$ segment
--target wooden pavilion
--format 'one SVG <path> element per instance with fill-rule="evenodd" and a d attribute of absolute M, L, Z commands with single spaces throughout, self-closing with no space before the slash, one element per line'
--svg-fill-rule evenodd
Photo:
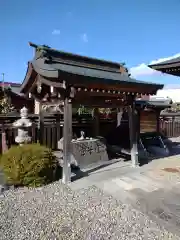
<path fill-rule="evenodd" d="M 43 101 L 54 102 L 57 104 L 62 104 L 64 108 L 64 119 L 63 134 L 64 138 L 63 151 L 64 166 L 63 164 L 63 182 L 65 183 L 69 182 L 71 178 L 70 165 L 70 157 L 72 133 L 72 106 L 81 105 L 92 107 L 96 109 L 101 108 L 113 108 L 128 107 L 131 148 L 131 155 L 132 165 L 136 166 L 138 163 L 137 136 L 138 138 L 135 105 L 135 99 L 143 94 L 151 95 L 156 94 L 157 90 L 162 89 L 163 85 L 138 81 L 130 77 L 127 69 L 121 64 L 114 62 L 106 61 L 82 56 L 53 49 L 45 45 L 38 45 L 31 43 L 29 45 L 35 49 L 35 54 L 33 59 L 29 62 L 25 78 L 21 86 L 21 92 L 28 96 L 30 93 L 41 105 Z M 97 119 L 97 111 L 94 110 L 95 114 L 94 118 Z M 98 136 L 98 126 L 96 125 L 97 129 L 96 133 Z"/>
<path fill-rule="evenodd" d="M 164 73 L 176 76 L 180 76 L 180 57 L 175 57 L 177 58 L 173 58 L 169 60 L 163 61 L 155 64 L 151 64 L 147 66 L 153 69 L 161 72 Z"/>

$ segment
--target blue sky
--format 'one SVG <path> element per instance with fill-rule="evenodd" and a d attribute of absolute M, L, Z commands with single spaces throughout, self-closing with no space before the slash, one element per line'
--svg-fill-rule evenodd
<path fill-rule="evenodd" d="M 0 0 L 0 73 L 5 72 L 5 81 L 22 82 L 26 73 L 27 63 L 33 56 L 33 50 L 28 44 L 29 41 L 39 44 L 45 44 L 58 49 L 104 59 L 120 62 L 126 62 L 128 68 L 132 68 L 132 73 L 137 79 L 163 83 L 168 84 L 180 84 L 180 80 L 175 77 L 161 75 L 148 70 L 145 64 L 158 59 L 171 56 L 180 53 L 180 33 L 179 29 L 180 23 L 180 19 L 179 15 L 180 9 L 180 0 L 150 0 L 84 0 L 53 0 L 49 1 L 43 0 L 33 0 L 29 1 L 21 0 Z"/>

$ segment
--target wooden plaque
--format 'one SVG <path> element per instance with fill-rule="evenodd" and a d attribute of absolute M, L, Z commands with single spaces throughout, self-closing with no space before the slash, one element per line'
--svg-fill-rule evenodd
<path fill-rule="evenodd" d="M 156 113 L 153 111 L 144 111 L 140 113 L 140 131 L 141 133 L 150 132 L 156 132 L 157 130 L 157 120 Z"/>

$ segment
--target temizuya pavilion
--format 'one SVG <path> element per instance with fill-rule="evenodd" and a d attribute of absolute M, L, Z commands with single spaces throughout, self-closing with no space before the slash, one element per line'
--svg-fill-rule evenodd
<path fill-rule="evenodd" d="M 180 76 L 180 57 L 176 57 L 174 58 L 173 58 L 169 60 L 163 61 L 155 64 L 151 64 L 147 66 L 153 69 L 161 72 L 164 73 L 176 76 Z"/>
<path fill-rule="evenodd" d="M 132 165 L 135 166 L 138 164 L 138 153 L 137 144 L 138 140 L 136 115 L 135 106 L 135 99 L 143 94 L 151 95 L 156 94 L 157 90 L 162 89 L 163 85 L 156 84 L 138 81 L 130 77 L 126 68 L 121 64 L 114 62 L 106 61 L 98 59 L 86 57 L 74 54 L 56 50 L 44 45 L 41 46 L 31 43 L 29 45 L 35 49 L 35 54 L 33 59 L 29 61 L 26 75 L 21 87 L 21 92 L 27 95 L 31 94 L 40 104 L 45 97 L 49 101 L 54 98 L 59 99 L 59 103 L 63 103 L 64 107 L 63 146 L 63 182 L 66 183 L 70 182 L 71 178 L 70 157 L 72 133 L 72 106 L 79 105 L 81 104 L 88 107 L 99 108 L 120 108 L 124 106 L 128 106 L 131 147 L 131 155 Z"/>

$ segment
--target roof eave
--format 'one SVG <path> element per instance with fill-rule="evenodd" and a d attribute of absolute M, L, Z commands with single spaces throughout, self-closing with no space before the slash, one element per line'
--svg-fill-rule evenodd
<path fill-rule="evenodd" d="M 148 83 L 144 82 L 145 83 L 141 83 L 141 86 L 143 84 L 145 88 L 145 86 L 150 87 L 150 85 L 153 90 L 154 88 L 152 95 L 153 93 L 153 95 L 157 93 L 157 91 L 163 89 L 164 88 L 164 84 L 149 83 Z"/>
<path fill-rule="evenodd" d="M 157 70 L 162 69 L 173 68 L 180 67 L 180 61 L 176 61 L 178 62 L 171 62 L 165 63 L 167 62 L 162 62 L 154 64 L 149 64 L 148 67 L 150 67 L 152 69 Z"/>
<path fill-rule="evenodd" d="M 176 67 L 171 64 L 170 66 L 169 64 L 163 65 L 158 64 L 156 65 L 149 65 L 147 66 L 156 71 L 158 71 L 162 73 L 175 76 L 179 76 L 179 73 L 176 71 L 168 71 L 169 68 L 169 70 L 174 68 Z"/>
<path fill-rule="evenodd" d="M 32 63 L 33 62 L 28 62 L 28 65 L 25 77 L 20 87 L 20 93 L 26 94 L 28 90 L 28 86 L 30 83 L 31 78 L 33 80 L 35 80 L 35 78 L 37 74 L 34 69 Z M 33 75 L 33 79 L 32 77 Z"/>

